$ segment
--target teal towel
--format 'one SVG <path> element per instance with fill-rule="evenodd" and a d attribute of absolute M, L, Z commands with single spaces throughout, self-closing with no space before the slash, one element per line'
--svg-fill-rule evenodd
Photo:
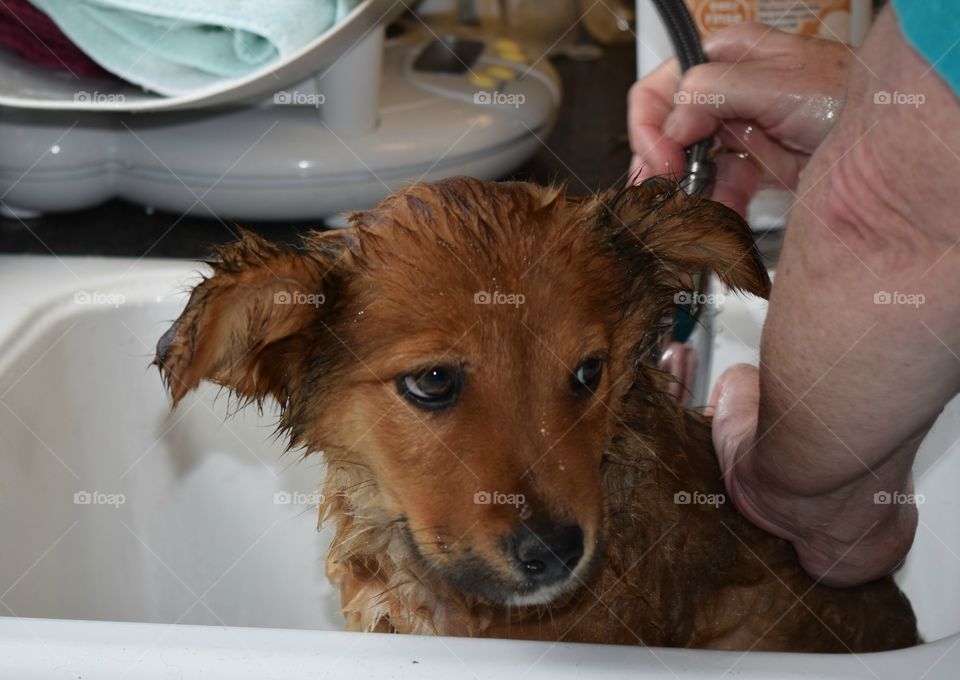
<path fill-rule="evenodd" d="M 180 95 L 243 76 L 271 63 L 288 57 L 319 36 L 352 9 L 360 0 L 29 0 L 46 13 L 73 42 L 104 68 L 122 78 L 163 95 Z"/>

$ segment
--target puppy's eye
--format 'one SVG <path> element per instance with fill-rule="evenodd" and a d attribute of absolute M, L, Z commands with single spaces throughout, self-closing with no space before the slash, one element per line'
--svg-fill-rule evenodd
<path fill-rule="evenodd" d="M 597 357 L 591 357 L 582 361 L 576 368 L 571 377 L 571 388 L 576 396 L 585 396 L 594 393 L 601 379 L 603 368 L 603 361 Z"/>
<path fill-rule="evenodd" d="M 450 405 L 456 400 L 460 390 L 460 373 L 458 369 L 444 366 L 435 366 L 403 375 L 397 378 L 397 386 L 400 394 L 416 406 L 428 410 L 437 410 Z"/>

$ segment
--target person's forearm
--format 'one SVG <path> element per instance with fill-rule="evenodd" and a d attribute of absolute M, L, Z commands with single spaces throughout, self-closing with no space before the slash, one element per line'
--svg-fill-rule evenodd
<path fill-rule="evenodd" d="M 909 502 L 911 465 L 919 442 L 945 403 L 960 389 L 960 298 L 955 283 L 960 276 L 960 222 L 956 173 L 960 143 L 960 117 L 953 93 L 904 41 L 889 9 L 879 19 L 852 70 L 845 110 L 804 173 L 779 264 L 761 351 L 761 399 L 757 445 L 737 463 L 734 478 L 735 494 L 752 515 L 766 517 L 768 529 L 794 541 L 804 565 L 828 583 L 845 584 L 884 574 L 896 565 L 911 544 L 917 511 Z M 896 101 L 884 103 L 884 91 Z"/>

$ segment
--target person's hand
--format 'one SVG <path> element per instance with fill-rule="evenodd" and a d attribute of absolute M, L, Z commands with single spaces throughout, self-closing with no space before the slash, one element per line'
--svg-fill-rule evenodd
<path fill-rule="evenodd" d="M 848 67 L 853 54 L 847 46 L 835 41 L 794 36 L 758 23 L 737 25 L 713 35 L 703 46 L 711 62 L 690 69 L 680 80 L 676 59 L 671 59 L 632 86 L 628 98 L 628 129 L 633 156 L 631 176 L 636 182 L 661 173 L 679 176 L 684 172 L 684 147 L 715 134 L 724 150 L 747 152 L 753 158 L 745 159 L 729 153 L 717 157 L 718 175 L 713 197 L 744 215 L 747 204 L 761 184 L 796 188 L 799 172 L 832 126 L 842 105 Z"/>
<path fill-rule="evenodd" d="M 905 551 L 890 547 L 911 543 L 917 521 L 916 505 L 911 504 L 886 506 L 890 511 L 883 519 L 876 516 L 874 475 L 865 475 L 861 482 L 855 481 L 828 494 L 801 496 L 781 490 L 756 464 L 764 437 L 757 432 L 760 400 L 760 375 L 757 368 L 744 364 L 737 364 L 727 369 L 719 378 L 710 399 L 708 413 L 712 413 L 712 439 L 727 492 L 734 506 L 752 523 L 772 534 L 791 541 L 805 570 L 820 581 L 829 585 L 847 586 L 884 575 L 895 567 L 898 560 L 891 562 L 891 556 Z M 832 527 L 827 517 L 842 517 L 841 525 Z M 826 477 L 830 470 L 822 470 Z"/>
<path fill-rule="evenodd" d="M 745 364 L 737 364 L 725 370 L 718 380 L 709 399 L 708 413 L 712 415 L 712 439 L 723 479 L 732 502 L 750 521 L 771 533 L 795 540 L 798 536 L 792 535 L 757 508 L 750 495 L 751 487 L 743 488 L 743 479 L 749 477 L 748 467 L 752 460 L 751 454 L 756 447 L 760 397 L 759 372 L 756 367 Z"/>
<path fill-rule="evenodd" d="M 689 406 L 691 399 L 696 375 L 697 361 L 697 355 L 695 350 L 680 342 L 671 341 L 662 353 L 660 360 L 660 369 L 675 377 L 676 381 L 669 383 L 666 390 L 681 406 Z"/>

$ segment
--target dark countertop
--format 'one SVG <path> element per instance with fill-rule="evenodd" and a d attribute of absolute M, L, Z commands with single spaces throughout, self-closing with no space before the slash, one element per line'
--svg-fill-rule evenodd
<path fill-rule="evenodd" d="M 633 43 L 604 48 L 603 58 L 593 61 L 579 62 L 560 57 L 553 62 L 560 74 L 564 90 L 564 100 L 556 126 L 538 154 L 508 177 L 542 183 L 567 181 L 570 194 L 586 194 L 618 185 L 624 181 L 630 157 L 626 139 L 626 93 L 635 75 L 635 55 Z M 77 212 L 53 214 L 22 221 L 12 218 L 0 218 L 0 253 L 18 253 L 72 255 L 100 255 L 137 257 L 202 258 L 210 252 L 210 245 L 234 240 L 234 222 L 188 217 L 161 211 L 149 214 L 143 207 L 120 201 L 112 201 L 96 208 Z M 294 242 L 298 233 L 323 226 L 320 222 L 245 222 L 241 225 L 273 240 Z"/>

